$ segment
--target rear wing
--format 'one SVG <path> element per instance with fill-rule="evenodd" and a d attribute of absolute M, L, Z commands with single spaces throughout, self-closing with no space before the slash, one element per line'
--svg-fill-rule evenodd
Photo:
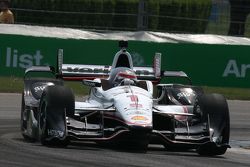
<path fill-rule="evenodd" d="M 86 79 L 91 80 L 97 78 L 108 78 L 111 70 L 111 66 L 99 65 L 90 65 L 70 64 L 62 64 L 62 68 L 61 75 L 64 80 L 81 80 Z M 154 71 L 152 67 L 134 67 L 133 69 L 135 72 L 139 80 L 149 80 L 156 81 L 161 78 L 156 77 Z"/>
<path fill-rule="evenodd" d="M 58 65 L 57 70 L 58 68 L 58 74 L 65 80 L 77 81 L 86 79 L 88 80 L 92 80 L 96 78 L 108 78 L 111 70 L 112 66 L 102 65 L 92 65 L 70 64 L 63 64 L 63 50 L 59 48 L 58 53 Z M 190 78 L 182 71 L 162 71 L 161 68 L 161 53 L 156 53 L 154 57 L 153 66 L 154 67 L 132 67 L 135 72 L 139 80 L 149 80 L 155 82 L 160 82 L 161 77 L 171 77 L 184 78 L 188 80 L 191 86 L 192 83 Z"/>
<path fill-rule="evenodd" d="M 71 64 L 64 64 L 63 61 L 63 49 L 59 49 L 58 51 L 57 60 L 57 67 L 55 68 L 47 66 L 34 66 L 27 69 L 25 73 L 25 77 L 28 73 L 33 72 L 50 72 L 54 74 L 56 78 L 60 78 L 64 80 L 74 81 L 91 80 L 95 79 L 96 78 L 108 78 L 111 70 L 113 66 L 103 65 L 93 65 Z M 149 80 L 153 82 L 159 83 L 162 77 L 177 77 L 186 78 L 191 82 L 189 78 L 184 72 L 180 71 L 162 71 L 161 68 L 161 53 L 156 53 L 154 57 L 153 66 L 154 67 L 132 67 L 135 72 L 139 80 Z"/>
<path fill-rule="evenodd" d="M 63 64 L 63 51 L 64 50 L 60 49 L 58 50 L 57 71 L 58 75 L 65 80 L 77 81 L 86 79 L 91 80 L 97 78 L 108 78 L 111 70 L 112 66 L 102 65 L 92 65 L 72 64 Z M 159 81 L 161 77 L 161 55 L 160 53 L 156 53 L 154 59 L 154 66 L 152 67 L 132 67 L 135 72 L 139 80 L 144 80 Z"/>

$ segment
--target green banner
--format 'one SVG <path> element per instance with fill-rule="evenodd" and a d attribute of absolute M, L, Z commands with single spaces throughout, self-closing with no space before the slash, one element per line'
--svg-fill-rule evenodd
<path fill-rule="evenodd" d="M 144 66 L 152 65 L 152 62 L 155 52 L 162 52 L 162 69 L 167 70 L 180 70 L 185 72 L 192 78 L 194 85 L 220 86 L 231 87 L 250 87 L 250 58 L 249 54 L 250 46 L 238 45 L 222 45 L 200 44 L 185 44 L 159 43 L 136 41 L 129 41 L 129 51 L 132 55 L 134 63 L 134 66 Z M 23 76 L 25 69 L 33 65 L 55 65 L 56 61 L 57 51 L 59 48 L 64 49 L 64 63 L 84 64 L 111 65 L 115 53 L 119 50 L 117 41 L 107 40 L 82 40 L 68 39 L 50 38 L 10 35 L 4 35 L 0 34 L 0 76 L 15 76 L 19 77 Z"/>

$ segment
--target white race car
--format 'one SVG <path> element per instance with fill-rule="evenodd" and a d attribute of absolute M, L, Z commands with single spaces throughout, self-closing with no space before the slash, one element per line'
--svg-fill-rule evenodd
<path fill-rule="evenodd" d="M 134 67 L 131 56 L 127 50 L 127 42 L 121 40 L 120 44 L 121 50 L 115 55 L 112 66 L 67 64 L 63 64 L 63 50 L 59 50 L 57 68 L 43 66 L 39 66 L 32 67 L 26 70 L 24 78 L 24 89 L 22 101 L 21 118 L 21 132 L 25 139 L 32 141 L 40 141 L 43 145 L 66 146 L 73 140 L 102 142 L 120 145 L 129 145 L 137 148 L 146 150 L 149 143 L 160 144 L 164 145 L 168 150 L 179 149 L 193 149 L 202 155 L 219 155 L 224 154 L 229 146 L 230 123 L 228 106 L 226 100 L 222 95 L 216 94 L 204 94 L 203 90 L 199 87 L 191 86 L 191 82 L 187 85 L 171 83 L 165 84 L 160 83 L 161 77 L 179 77 L 189 79 L 184 72 L 166 71 L 161 71 L 161 54 L 156 53 L 153 67 Z M 82 81 L 83 84 L 90 87 L 90 93 L 85 101 L 76 101 L 70 88 L 64 87 L 64 80 L 69 80 Z M 52 74 L 50 77 L 46 74 Z"/>

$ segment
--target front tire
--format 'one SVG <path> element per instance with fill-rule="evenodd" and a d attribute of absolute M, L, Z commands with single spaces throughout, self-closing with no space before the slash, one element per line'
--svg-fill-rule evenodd
<path fill-rule="evenodd" d="M 68 145 L 69 141 L 67 137 L 67 128 L 66 115 L 69 116 L 73 116 L 74 114 L 74 97 L 72 91 L 68 88 L 61 86 L 50 86 L 45 89 L 43 93 L 40 101 L 39 112 L 39 138 L 41 142 L 43 145 L 52 146 L 58 146 L 63 147 Z"/>
<path fill-rule="evenodd" d="M 203 114 L 203 119 L 206 119 L 208 123 L 209 127 L 210 134 L 211 138 L 211 142 L 209 142 L 201 146 L 197 149 L 198 154 L 206 156 L 211 156 L 220 155 L 224 154 L 229 146 L 230 128 L 230 119 L 228 105 L 226 100 L 223 95 L 217 94 L 210 94 L 206 95 L 203 95 L 198 97 L 195 105 L 198 105 Z M 211 132 L 210 130 L 211 128 L 212 130 Z M 195 107 L 198 108 L 197 106 Z"/>

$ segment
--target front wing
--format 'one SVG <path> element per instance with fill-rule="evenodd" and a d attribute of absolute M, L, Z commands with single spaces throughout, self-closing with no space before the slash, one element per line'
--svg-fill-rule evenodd
<path fill-rule="evenodd" d="M 68 135 L 72 140 L 95 141 L 106 141 L 127 140 L 136 139 L 136 137 L 130 137 L 136 134 L 147 133 L 152 143 L 156 143 L 166 145 L 171 145 L 184 147 L 197 148 L 201 145 L 211 142 L 212 140 L 209 133 L 209 125 L 205 123 L 202 123 L 194 125 L 189 125 L 190 121 L 194 115 L 190 111 L 192 110 L 192 106 L 171 106 L 155 105 L 153 112 L 153 126 L 151 129 L 133 126 L 128 126 L 125 121 L 118 117 L 114 116 L 115 109 L 111 107 L 106 109 L 101 108 L 98 106 L 93 106 L 88 103 L 76 102 L 76 119 L 68 118 L 67 123 Z M 188 112 L 177 112 L 179 108 L 184 108 L 182 109 Z"/>

